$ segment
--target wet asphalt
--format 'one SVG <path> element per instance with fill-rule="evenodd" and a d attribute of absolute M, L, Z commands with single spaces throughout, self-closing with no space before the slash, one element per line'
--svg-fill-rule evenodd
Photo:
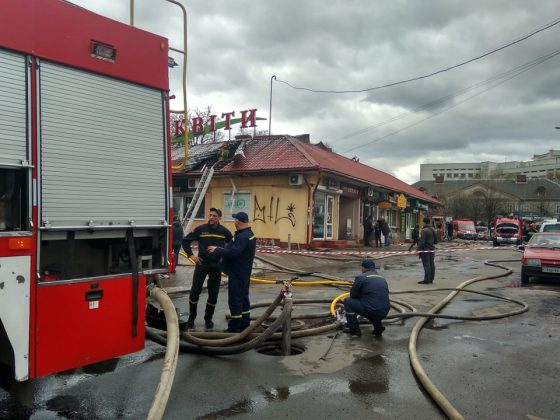
<path fill-rule="evenodd" d="M 181 353 L 165 415 L 166 419 L 270 418 L 341 419 L 369 418 L 390 419 L 437 419 L 446 417 L 421 388 L 410 367 L 408 351 L 409 336 L 416 319 L 387 323 L 387 329 L 381 338 L 371 336 L 371 326 L 363 325 L 361 337 L 351 337 L 337 331 L 294 340 L 297 355 L 283 356 L 264 354 L 251 350 L 242 354 L 227 356 Z M 512 275 L 476 283 L 471 288 L 525 301 L 531 308 L 528 312 L 511 317 L 485 321 L 433 320 L 421 332 L 417 350 L 422 366 L 434 384 L 466 419 L 552 419 L 560 417 L 560 404 L 556 398 L 560 368 L 560 281 L 534 281 L 520 288 L 520 254 L 517 250 L 501 248 L 493 249 L 486 244 L 461 242 L 441 245 L 436 258 L 436 287 L 454 287 L 471 278 L 502 273 L 503 269 L 484 265 L 483 260 L 516 260 L 502 263 L 513 270 Z M 165 349 L 159 345 L 147 340 L 145 349 L 133 354 L 76 370 L 34 380 L 26 384 L 31 408 L 25 406 L 12 394 L 0 388 L 0 418 L 63 419 L 145 419 L 160 376 Z M 255 271 L 261 278 L 288 279 L 294 275 L 277 267 L 284 266 L 306 272 L 321 272 L 347 279 L 359 274 L 359 257 L 335 256 L 320 258 L 286 255 L 263 255 L 273 266 L 259 261 Z M 420 290 L 428 287 L 416 284 L 422 277 L 422 268 L 417 255 L 375 256 L 380 271 L 387 278 L 391 291 Z M 455 298 L 442 312 L 454 315 L 492 316 L 517 309 L 516 305 L 489 297 L 464 293 Z M 187 313 L 191 267 L 181 265 L 177 275 L 163 282 L 180 313 Z M 419 311 L 427 311 L 447 295 L 449 291 L 428 291 L 424 293 L 395 294 L 391 297 L 412 304 Z M 325 286 L 293 286 L 294 299 L 332 299 L 345 291 L 344 287 Z M 253 283 L 251 287 L 252 302 L 272 301 L 282 286 Z M 227 289 L 222 287 L 215 319 L 217 331 L 226 327 Z M 294 315 L 327 312 L 329 304 L 295 305 Z M 202 329 L 202 314 L 206 296 L 202 294 L 197 328 Z M 317 279 L 311 275 L 300 279 Z M 257 315 L 264 309 L 255 309 Z"/>

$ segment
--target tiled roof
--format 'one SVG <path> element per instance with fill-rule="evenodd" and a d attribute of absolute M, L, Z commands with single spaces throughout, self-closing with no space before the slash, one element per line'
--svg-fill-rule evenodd
<path fill-rule="evenodd" d="M 375 185 L 382 189 L 403 193 L 409 196 L 440 205 L 439 201 L 391 175 L 333 152 L 321 144 L 313 144 L 295 137 L 285 136 L 265 137 L 259 137 L 245 141 L 243 149 L 244 158 L 232 160 L 218 170 L 215 174 L 250 173 L 256 173 L 284 171 L 321 171 L 353 179 L 367 185 Z M 202 154 L 196 149 L 204 147 L 206 153 L 209 146 L 197 145 L 190 148 L 187 170 L 195 167 L 190 160 L 196 160 Z"/>
<path fill-rule="evenodd" d="M 377 186 L 404 193 L 410 196 L 431 202 L 440 204 L 439 201 L 408 184 L 389 174 L 364 164 L 345 157 L 332 152 L 323 147 L 306 143 L 299 142 L 299 146 L 307 152 L 311 157 L 317 161 L 322 169 L 369 183 Z"/>

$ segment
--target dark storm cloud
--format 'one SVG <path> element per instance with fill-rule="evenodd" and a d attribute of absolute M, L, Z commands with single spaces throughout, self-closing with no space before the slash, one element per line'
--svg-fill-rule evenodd
<path fill-rule="evenodd" d="M 216 113 L 258 107 L 259 116 L 268 117 L 271 75 L 297 86 L 323 90 L 358 90 L 428 74 L 472 58 L 519 38 L 560 17 L 557 0 L 542 0 L 537 3 L 523 0 L 464 1 L 460 0 L 406 0 L 390 1 L 358 0 L 318 1 L 182 0 L 188 11 L 188 97 L 191 108 L 210 105 Z M 560 29 L 558 25 L 515 45 L 484 58 L 430 78 L 380 90 L 340 95 L 298 91 L 278 82 L 273 83 L 272 128 L 275 133 L 310 133 L 313 141 L 326 141 L 337 151 L 398 175 L 413 183 L 419 176 L 419 164 L 423 162 L 529 160 L 534 153 L 544 153 L 558 142 L 560 131 L 553 128 L 560 125 L 560 58 L 556 57 L 507 81 L 512 71 L 560 48 L 557 41 Z M 146 0 L 136 0 L 137 25 L 169 37 L 172 45 L 180 44 L 181 17 L 176 8 Z M 104 15 L 126 21 L 128 16 L 112 1 L 79 0 L 79 4 L 87 8 L 99 8 Z M 180 68 L 171 72 L 172 91 L 180 96 Z M 260 129 L 269 128 L 266 121 Z"/>

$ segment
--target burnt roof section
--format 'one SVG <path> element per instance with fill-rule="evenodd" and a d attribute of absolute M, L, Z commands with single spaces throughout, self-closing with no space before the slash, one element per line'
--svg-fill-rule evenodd
<path fill-rule="evenodd" d="M 218 160 L 218 150 L 224 143 L 228 144 L 230 159 L 224 162 L 222 167 L 217 165 L 215 175 L 279 173 L 284 172 L 301 172 L 322 171 L 328 174 L 354 180 L 357 184 L 377 186 L 379 189 L 404 193 L 408 195 L 434 204 L 441 205 L 439 201 L 433 197 L 402 181 L 391 175 L 349 158 L 336 154 L 323 144 L 311 144 L 307 135 L 293 137 L 294 136 L 266 136 L 247 139 L 193 146 L 189 150 L 189 157 L 185 172 L 199 172 L 206 163 L 211 164 Z M 174 160 L 180 159 L 181 155 L 175 152 L 173 156 Z M 241 158 L 232 158 L 237 153 L 239 155 L 242 149 Z"/>

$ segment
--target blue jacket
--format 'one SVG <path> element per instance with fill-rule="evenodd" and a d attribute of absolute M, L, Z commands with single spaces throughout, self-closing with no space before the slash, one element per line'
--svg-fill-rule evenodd
<path fill-rule="evenodd" d="M 374 268 L 356 277 L 350 291 L 350 297 L 361 300 L 365 310 L 369 312 L 378 311 L 385 312 L 385 317 L 390 309 L 389 292 L 388 285 L 384 277 L 378 274 Z"/>
<path fill-rule="evenodd" d="M 240 279 L 249 279 L 251 274 L 254 258 L 256 251 L 256 238 L 250 227 L 236 231 L 233 240 L 227 244 L 225 248 L 216 248 L 213 254 L 219 257 L 223 257 L 223 268 L 226 274 L 235 276 Z"/>

